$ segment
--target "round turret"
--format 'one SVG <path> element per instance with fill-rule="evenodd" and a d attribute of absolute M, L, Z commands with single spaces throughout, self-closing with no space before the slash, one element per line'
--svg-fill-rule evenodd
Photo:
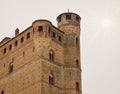
<path fill-rule="evenodd" d="M 57 22 L 59 22 L 57 24 L 58 28 L 64 31 L 68 31 L 66 30 L 71 27 L 78 27 L 80 30 L 80 23 L 81 17 L 75 13 L 69 12 L 65 13 L 60 14 L 57 18 Z M 67 28 L 67 27 L 68 27 L 69 28 Z"/>

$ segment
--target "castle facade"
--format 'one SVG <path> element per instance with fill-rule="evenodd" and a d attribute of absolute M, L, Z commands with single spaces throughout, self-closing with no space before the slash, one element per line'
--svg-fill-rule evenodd
<path fill-rule="evenodd" d="M 69 12 L 68 12 L 60 14 L 57 18 L 57 27 L 54 26 L 50 21 L 46 20 L 37 20 L 32 23 L 32 25 L 22 32 L 20 34 L 18 29 L 15 30 L 15 37 L 12 38 L 6 37 L 0 42 L 0 94 L 82 94 L 82 89 L 81 82 L 82 84 L 81 74 L 81 70 L 80 49 L 80 30 L 81 32 L 80 23 L 81 17 L 75 13 Z"/>

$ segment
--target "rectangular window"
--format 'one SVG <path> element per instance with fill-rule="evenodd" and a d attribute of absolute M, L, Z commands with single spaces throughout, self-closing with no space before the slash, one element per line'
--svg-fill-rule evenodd
<path fill-rule="evenodd" d="M 31 38 L 30 37 L 30 33 L 27 33 L 27 39 Z"/>
<path fill-rule="evenodd" d="M 71 19 L 71 15 L 67 14 L 66 16 L 66 20 L 70 20 Z"/>
<path fill-rule="evenodd" d="M 4 94 L 4 90 L 3 91 L 2 89 L 1 94 Z"/>
<path fill-rule="evenodd" d="M 43 26 L 39 26 L 38 29 L 38 31 L 43 31 Z"/>
<path fill-rule="evenodd" d="M 59 36 L 59 40 L 61 43 L 62 39 L 61 41 L 61 36 Z"/>
<path fill-rule="evenodd" d="M 53 38 L 57 37 L 56 36 L 56 35 L 53 31 Z"/>
<path fill-rule="evenodd" d="M 9 45 L 9 50 L 13 49 L 12 48 L 12 44 Z"/>
<path fill-rule="evenodd" d="M 24 39 L 22 36 L 21 40 L 21 44 L 24 40 Z"/>
<path fill-rule="evenodd" d="M 4 54 L 5 54 L 7 49 L 5 47 L 4 50 Z"/>
<path fill-rule="evenodd" d="M 19 45 L 18 44 L 18 41 L 15 41 L 15 46 Z"/>
<path fill-rule="evenodd" d="M 76 91 L 79 91 L 79 84 L 80 83 L 76 82 Z"/>

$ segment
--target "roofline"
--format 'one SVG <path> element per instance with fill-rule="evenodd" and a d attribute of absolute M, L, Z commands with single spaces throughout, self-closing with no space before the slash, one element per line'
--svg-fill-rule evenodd
<path fill-rule="evenodd" d="M 32 24 L 32 25 L 37 22 L 40 21 L 44 21 L 49 22 L 52 26 L 52 22 L 48 20 L 44 19 L 38 19 L 40 20 L 35 20 Z"/>
<path fill-rule="evenodd" d="M 25 32 L 33 26 L 29 26 L 29 27 L 20 33 L 16 36 L 12 38 L 2 45 L 0 45 L 0 47 L 4 46 L 6 44 L 11 41 Z"/>
<path fill-rule="evenodd" d="M 73 14 L 77 15 L 80 19 L 81 21 L 81 17 L 77 14 L 72 12 L 63 12 L 65 13 L 61 13 L 61 14 L 57 16 L 56 20 L 62 15 L 69 14 Z"/>

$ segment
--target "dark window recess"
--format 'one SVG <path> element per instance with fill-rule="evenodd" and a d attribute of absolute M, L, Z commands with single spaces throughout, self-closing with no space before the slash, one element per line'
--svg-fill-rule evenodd
<path fill-rule="evenodd" d="M 71 19 L 71 15 L 69 14 L 66 15 L 66 20 L 70 20 Z"/>
<path fill-rule="evenodd" d="M 79 41 L 77 37 L 76 40 L 76 44 L 79 44 Z"/>
<path fill-rule="evenodd" d="M 61 41 L 61 36 L 59 36 L 59 40 L 61 43 L 62 39 Z"/>
<path fill-rule="evenodd" d="M 12 48 L 12 44 L 9 45 L 9 50 L 13 49 Z"/>
<path fill-rule="evenodd" d="M 80 20 L 78 16 L 76 16 L 76 21 L 78 21 L 79 23 Z"/>
<path fill-rule="evenodd" d="M 15 41 L 15 46 L 19 45 L 18 44 L 18 41 Z"/>
<path fill-rule="evenodd" d="M 49 84 L 52 85 L 54 84 L 54 78 L 51 74 L 49 77 Z"/>
<path fill-rule="evenodd" d="M 30 37 L 30 33 L 27 33 L 27 39 L 31 38 Z"/>
<path fill-rule="evenodd" d="M 24 40 L 24 39 L 22 36 L 21 40 L 21 44 Z"/>
<path fill-rule="evenodd" d="M 61 22 L 61 16 L 58 17 L 58 22 Z"/>
<path fill-rule="evenodd" d="M 3 91 L 2 89 L 1 94 L 4 94 L 4 90 Z"/>
<path fill-rule="evenodd" d="M 50 35 L 50 28 L 49 26 L 48 32 Z"/>
<path fill-rule="evenodd" d="M 12 71 L 13 73 L 13 64 L 10 64 L 9 69 L 10 74 Z"/>
<path fill-rule="evenodd" d="M 39 26 L 38 29 L 38 31 L 43 31 L 43 26 Z"/>
<path fill-rule="evenodd" d="M 80 61 L 76 60 L 76 67 L 79 67 L 79 62 Z"/>
<path fill-rule="evenodd" d="M 79 84 L 80 83 L 76 82 L 76 91 L 79 91 Z"/>
<path fill-rule="evenodd" d="M 55 53 L 51 52 L 49 54 L 49 59 L 52 61 L 54 61 L 54 54 Z"/>
<path fill-rule="evenodd" d="M 53 31 L 53 38 L 57 37 L 56 36 L 56 35 Z"/>
<path fill-rule="evenodd" d="M 4 55 L 6 53 L 7 49 L 5 47 L 4 50 Z"/>

